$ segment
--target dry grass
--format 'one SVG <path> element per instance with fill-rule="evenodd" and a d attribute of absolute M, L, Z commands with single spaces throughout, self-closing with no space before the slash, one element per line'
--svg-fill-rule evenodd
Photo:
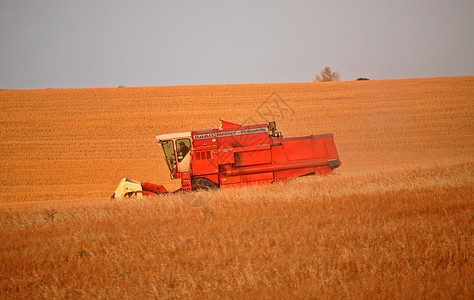
<path fill-rule="evenodd" d="M 271 186 L 167 196 L 145 201 L 125 200 L 54 204 L 24 208 L 19 207 L 0 211 L 0 237 L 3 242 L 0 248 L 0 289 L 6 297 L 18 298 L 87 297 L 130 298 L 154 297 L 165 298 L 202 297 L 257 298 L 358 297 L 375 298 L 473 298 L 473 231 L 472 221 L 474 206 L 472 199 L 473 163 L 464 164 L 342 175 L 321 178 L 309 177 Z"/>
<path fill-rule="evenodd" d="M 459 77 L 384 81 L 175 87 L 66 90 L 0 91 L 0 162 L 2 166 L 0 208 L 0 298 L 336 298 L 474 298 L 473 245 L 473 175 L 474 131 L 473 124 L 474 77 Z M 274 91 L 295 111 L 279 111 L 267 101 L 279 128 L 287 136 L 333 132 L 343 164 L 334 176 L 301 178 L 287 183 L 205 193 L 174 195 L 141 201 L 108 200 L 122 176 L 164 184 L 171 189 L 177 185 L 168 179 L 162 155 L 154 139 L 155 134 L 216 127 L 218 118 L 234 121 L 265 121 L 255 110 Z"/>

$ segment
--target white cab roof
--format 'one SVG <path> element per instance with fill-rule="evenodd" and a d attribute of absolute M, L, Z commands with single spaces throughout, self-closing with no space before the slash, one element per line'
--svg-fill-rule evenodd
<path fill-rule="evenodd" d="M 157 134 L 156 139 L 160 142 L 164 140 L 178 139 L 181 138 L 190 138 L 191 136 L 191 132 L 184 132 L 180 133 L 173 133 L 158 135 Z"/>

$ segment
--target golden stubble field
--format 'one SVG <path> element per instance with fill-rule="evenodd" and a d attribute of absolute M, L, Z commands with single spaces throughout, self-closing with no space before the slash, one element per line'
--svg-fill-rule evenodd
<path fill-rule="evenodd" d="M 474 77 L 442 78 L 348 82 L 84 89 L 0 91 L 0 151 L 2 191 L 0 201 L 0 298 L 101 298 L 154 298 L 210 297 L 239 298 L 388 297 L 392 298 L 437 297 L 473 298 L 473 229 Z M 248 123 L 276 120 L 278 129 L 287 137 L 332 132 L 343 164 L 334 176 L 305 178 L 270 186 L 162 197 L 157 199 L 124 201 L 108 199 L 122 177 L 163 184 L 171 190 L 178 186 L 169 179 L 162 154 L 154 138 L 157 134 L 214 128 L 219 125 L 219 119 Z"/>

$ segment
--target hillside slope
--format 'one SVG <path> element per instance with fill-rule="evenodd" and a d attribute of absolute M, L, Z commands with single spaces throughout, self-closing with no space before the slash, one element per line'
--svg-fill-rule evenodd
<path fill-rule="evenodd" d="M 350 82 L 268 84 L 118 88 L 0 91 L 0 161 L 3 170 L 0 176 L 3 192 L 0 196 L 0 202 L 103 199 L 111 195 L 121 178 L 127 177 L 142 181 L 161 183 L 171 189 L 177 188 L 177 183 L 170 180 L 162 155 L 154 137 L 158 134 L 212 128 L 219 126 L 219 118 L 239 123 L 259 123 L 275 120 L 279 129 L 286 137 L 332 132 L 343 164 L 336 172 L 340 173 L 364 170 L 373 170 L 424 164 L 428 162 L 457 162 L 473 160 L 474 155 L 474 125 L 472 121 L 474 102 L 474 77 L 457 77 L 453 78 L 439 78 Z"/>

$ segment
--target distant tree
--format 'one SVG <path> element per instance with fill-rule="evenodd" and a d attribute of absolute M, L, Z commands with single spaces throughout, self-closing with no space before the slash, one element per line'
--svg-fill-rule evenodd
<path fill-rule="evenodd" d="M 320 74 L 316 75 L 314 79 L 312 80 L 315 82 L 320 82 L 335 81 L 339 81 L 340 79 L 340 75 L 338 72 L 334 71 L 332 71 L 330 67 L 326 66 L 327 67 L 324 67 Z"/>
<path fill-rule="evenodd" d="M 356 79 L 357 81 L 361 81 L 370 80 L 368 78 L 361 77 Z"/>

